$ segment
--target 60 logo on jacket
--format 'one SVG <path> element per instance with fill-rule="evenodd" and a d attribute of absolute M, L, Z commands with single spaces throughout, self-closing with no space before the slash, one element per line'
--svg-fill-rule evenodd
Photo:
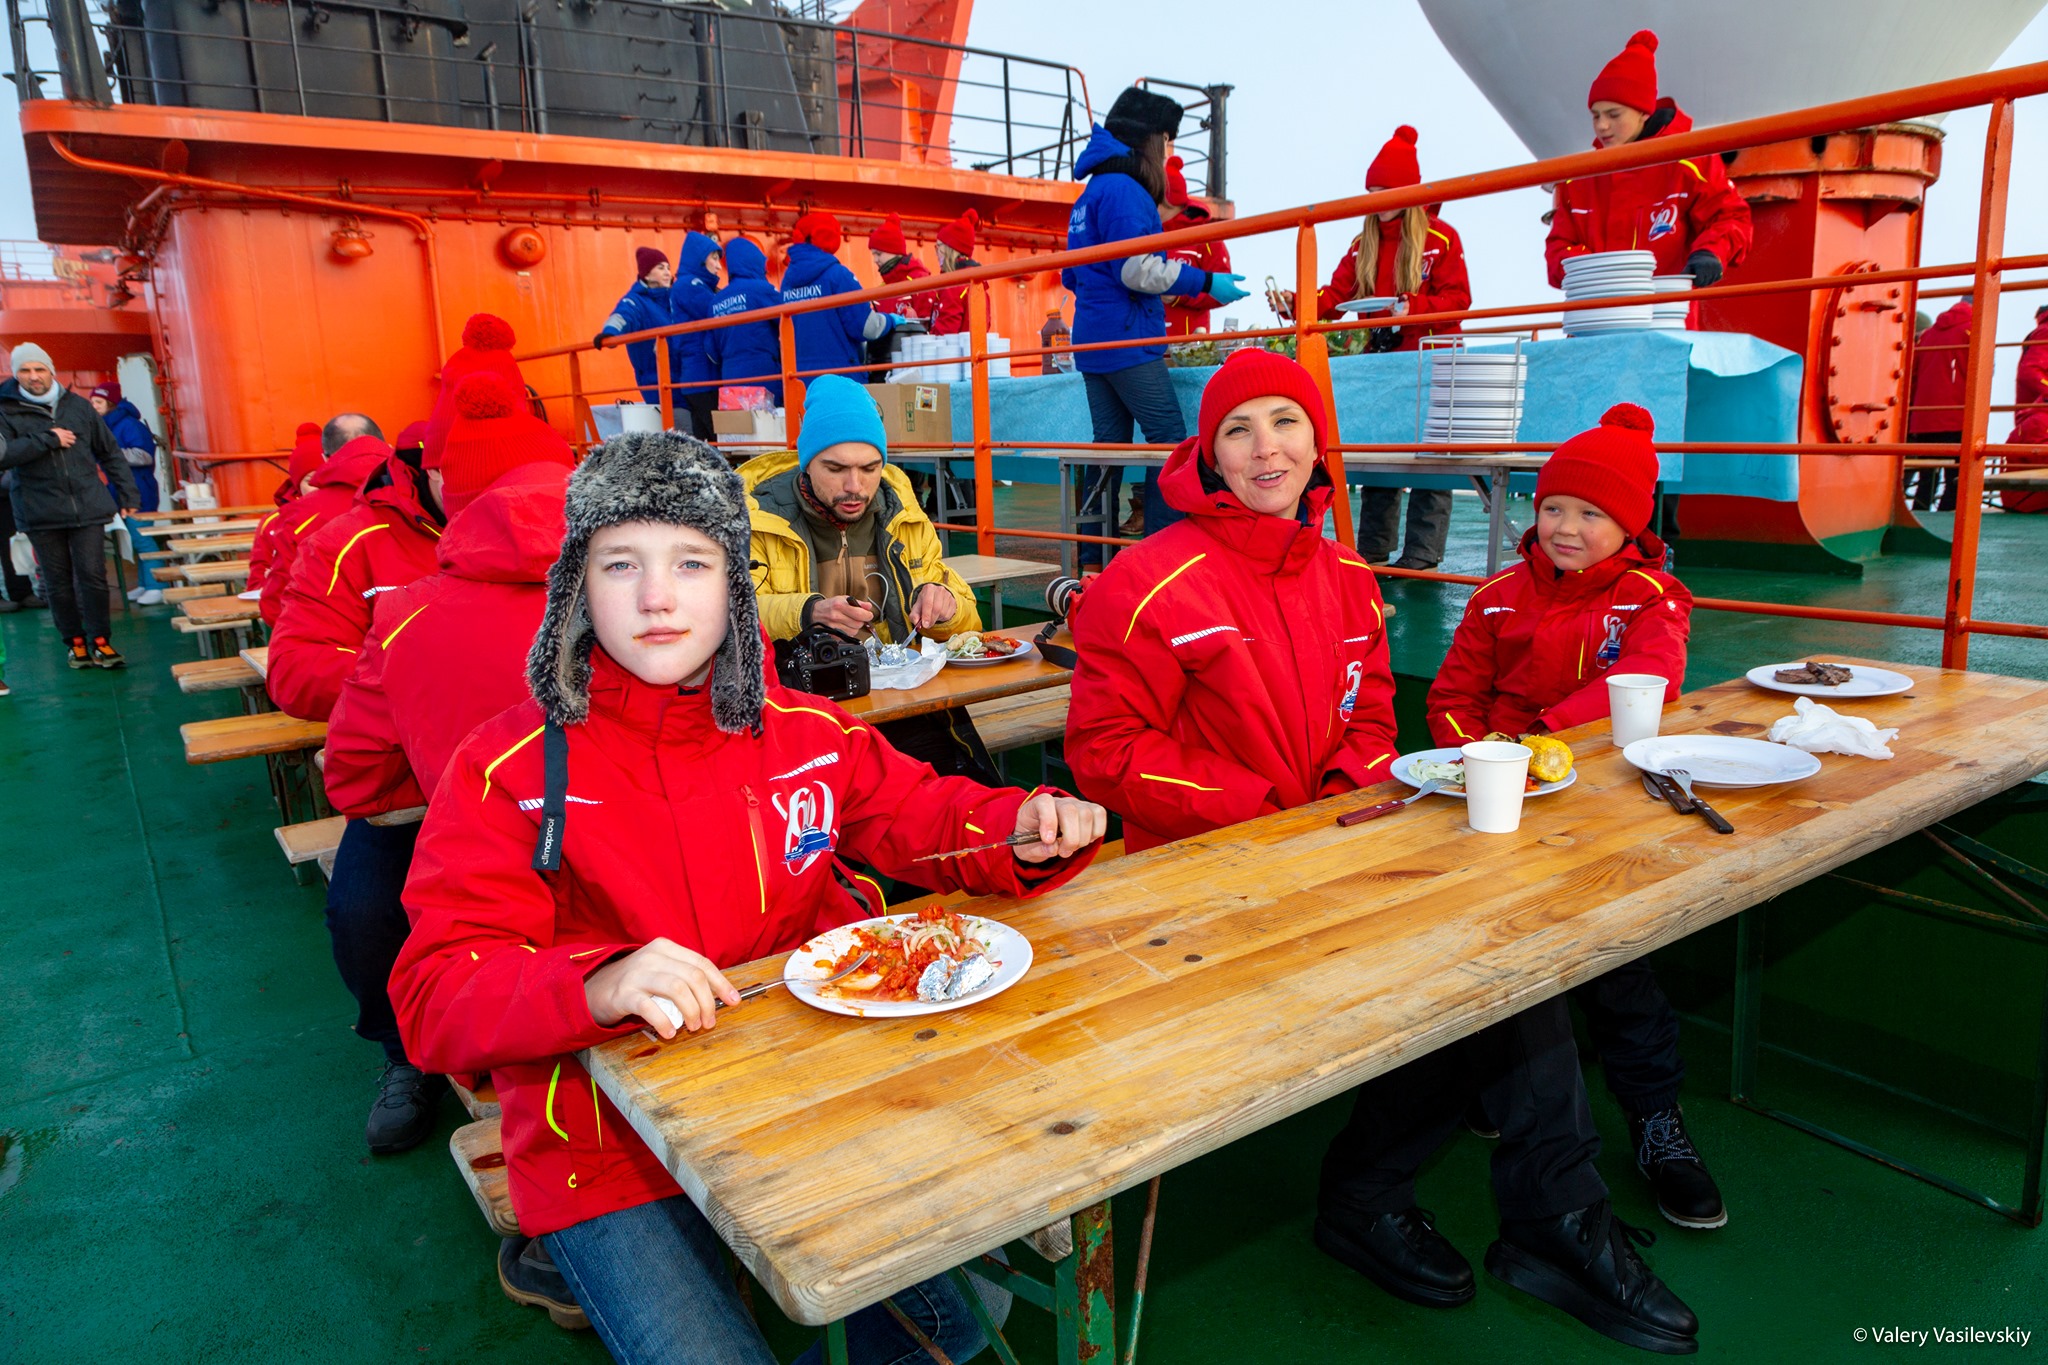
<path fill-rule="evenodd" d="M 821 780 L 800 786 L 785 800 L 781 794 L 770 795 L 777 814 L 786 821 L 783 862 L 793 876 L 808 870 L 818 857 L 831 852 L 835 843 L 834 829 L 835 799 L 831 788 Z"/>

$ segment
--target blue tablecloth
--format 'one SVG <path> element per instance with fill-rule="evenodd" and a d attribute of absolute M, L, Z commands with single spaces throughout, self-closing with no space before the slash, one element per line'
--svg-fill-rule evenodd
<path fill-rule="evenodd" d="M 1742 333 L 1644 331 L 1527 343 L 1529 375 L 1519 441 L 1552 444 L 1594 425 L 1609 405 L 1636 402 L 1653 414 L 1657 435 L 1666 440 L 1774 443 L 1795 439 L 1802 368 L 1799 355 Z M 1419 365 L 1415 353 L 1337 357 L 1330 365 L 1343 437 L 1349 443 L 1390 443 L 1416 440 Z M 1092 432 L 1081 376 L 1068 374 L 991 380 L 991 429 L 995 440 L 1090 441 Z M 1667 488 L 1675 492 L 1739 494 L 1784 502 L 1797 498 L 1797 461 L 1778 456 L 1666 456 L 1662 459 Z M 1214 367 L 1171 370 L 1186 425 L 1192 432 L 1202 388 Z M 996 477 L 1027 482 L 1049 482 L 1055 474 L 1048 459 L 1001 455 L 999 448 Z M 971 386 L 951 385 L 954 439 L 972 442 Z"/>

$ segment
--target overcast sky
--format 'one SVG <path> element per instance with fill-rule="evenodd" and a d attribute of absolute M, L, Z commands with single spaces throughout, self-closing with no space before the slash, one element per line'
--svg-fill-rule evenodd
<path fill-rule="evenodd" d="M 1181 0 L 1166 13 L 1091 0 L 982 0 L 974 12 L 970 43 L 1071 64 L 1085 73 L 1099 113 L 1123 86 L 1142 76 L 1231 84 L 1229 186 L 1240 213 L 1258 212 L 1360 192 L 1365 166 L 1398 123 L 1420 128 L 1419 154 L 1426 179 L 1480 171 L 1522 162 L 1530 155 L 1441 46 L 1413 0 L 1265 4 L 1252 9 L 1240 0 Z M 1450 206 L 1446 214 L 1463 236 L 1478 307 L 1553 297 L 1543 276 L 1543 194 L 1531 190 Z M 1964 111 L 1948 119 L 1947 174 L 1929 193 L 1922 262 L 1961 261 L 1974 251 L 1976 185 L 1985 125 L 1983 111 Z M 2034 100 L 2019 107 L 2008 237 L 2020 249 L 2041 250 L 2037 228 L 2048 209 L 2048 102 Z M 0 91 L 0 238 L 29 239 L 35 235 L 14 101 Z M 1257 288 L 1267 274 L 1291 282 L 1293 250 L 1289 233 L 1232 245 L 1233 259 L 1254 288 L 1254 299 L 1224 311 L 1248 326 L 1270 322 Z M 1999 62 L 2002 67 L 2048 60 L 2048 14 L 2031 23 Z M 2001 336 L 2023 336 L 2043 295 L 2008 296 Z M 1357 227 L 1328 223 L 1318 234 L 1326 275 Z M 1591 71 L 1558 74 L 1576 85 L 1590 82 Z"/>

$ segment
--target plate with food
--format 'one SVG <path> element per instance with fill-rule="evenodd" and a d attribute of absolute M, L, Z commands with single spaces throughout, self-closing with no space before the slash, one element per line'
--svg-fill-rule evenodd
<path fill-rule="evenodd" d="M 936 902 L 915 912 L 882 916 L 835 928 L 810 940 L 788 957 L 783 970 L 793 996 L 819 1010 L 853 1017 L 894 1018 L 944 1012 L 989 999 L 1022 979 L 1034 960 L 1031 946 L 1021 934 L 1000 922 L 957 913 Z M 869 957 L 859 970 L 827 985 L 825 980 L 857 962 L 863 953 Z"/>
<path fill-rule="evenodd" d="M 1867 665 L 1838 664 L 1819 660 L 1762 665 L 1747 672 L 1747 680 L 1760 688 L 1783 693 L 1816 697 L 1872 698 L 1896 695 L 1910 690 L 1915 684 L 1913 679 L 1899 672 Z"/>
<path fill-rule="evenodd" d="M 1754 788 L 1798 781 L 1820 773 L 1823 764 L 1813 754 L 1785 745 L 1754 739 L 1706 734 L 1658 736 L 1630 743 L 1622 749 L 1625 760 L 1640 770 L 1665 773 L 1683 768 L 1696 785 L 1726 788 Z"/>
<path fill-rule="evenodd" d="M 1022 661 L 1038 654 L 1034 644 L 1001 634 L 967 631 L 953 635 L 945 644 L 947 666 L 977 667 Z"/>
<path fill-rule="evenodd" d="M 1439 794 L 1461 799 L 1465 797 L 1463 759 L 1459 746 L 1418 751 L 1399 756 L 1390 767 L 1390 773 L 1397 780 L 1418 788 L 1432 781 L 1444 782 Z M 1551 736 L 1535 736 L 1516 739 L 1506 736 L 1492 736 L 1526 744 L 1536 751 L 1531 763 L 1531 772 L 1525 783 L 1525 794 L 1531 796 L 1545 795 L 1571 786 L 1578 780 L 1569 747 Z M 1554 773 L 1560 769 L 1563 776 L 1544 781 L 1539 773 Z"/>

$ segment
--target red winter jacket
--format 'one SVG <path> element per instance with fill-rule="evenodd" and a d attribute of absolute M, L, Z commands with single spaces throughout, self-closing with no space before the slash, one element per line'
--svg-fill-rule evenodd
<path fill-rule="evenodd" d="M 1172 454 L 1160 474 L 1162 496 L 1188 518 L 1118 554 L 1079 599 L 1071 620 L 1079 660 L 1072 687 L 1065 751 L 1083 794 L 1122 814 L 1130 852 L 1382 781 L 1397 750 L 1383 607 L 1374 577 L 1362 559 L 1319 532 L 1333 492 L 1320 470 L 1307 493 L 1308 523 L 1251 512 L 1231 492 L 1205 490 L 1192 437 Z"/>
<path fill-rule="evenodd" d="M 409 1057 L 431 1072 L 492 1071 L 501 1106 L 512 1199 L 523 1231 L 534 1236 L 679 1192 L 674 1180 L 569 1054 L 641 1027 L 637 1018 L 607 1029 L 592 1020 L 583 986 L 590 971 L 661 936 L 728 967 L 793 950 L 818 931 L 871 913 L 835 874 L 842 857 L 940 889 L 1027 896 L 1061 883 L 1090 861 L 1091 849 L 1039 876 L 1004 850 L 912 866 L 914 856 L 988 841 L 1010 831 L 1026 794 L 939 776 L 827 701 L 769 684 L 759 736 L 723 734 L 713 724 L 708 691 L 653 687 L 594 650 L 588 721 L 568 728 L 568 804 L 560 873 L 531 870 L 543 786 L 540 706 L 529 700 L 487 722 L 462 742 L 435 793 L 419 839 L 404 897 L 413 925 L 389 985 Z M 745 1006 L 721 1026 L 745 1027 Z"/>
<path fill-rule="evenodd" d="M 276 510 L 264 516 L 253 534 L 246 590 L 260 590 L 275 556 L 279 537 L 301 495 L 287 484 L 275 494 Z"/>
<path fill-rule="evenodd" d="M 563 504 L 569 468 L 551 463 L 524 466 L 501 477 L 452 520 L 438 547 L 439 571 L 379 599 L 372 628 L 329 720 L 324 777 L 330 804 L 349 817 L 367 817 L 422 804 L 431 797 L 452 753 L 472 729 L 528 696 L 525 663 L 545 608 L 546 579 L 564 536 Z"/>
<path fill-rule="evenodd" d="M 1560 572 L 1541 548 L 1533 529 L 1522 539 L 1522 563 L 1481 584 L 1473 593 L 1428 697 L 1428 725 L 1438 745 L 1463 745 L 1493 730 L 1519 736 L 1538 722 L 1553 732 L 1608 716 L 1607 673 L 1644 673 L 1668 678 L 1667 702 L 1682 692 L 1692 597 L 1679 581 L 1662 570 L 1666 547 L 1647 532 L 1606 560 L 1582 571 Z"/>
<path fill-rule="evenodd" d="M 1452 227 L 1432 214 L 1421 263 L 1421 283 L 1407 298 L 1407 312 L 1416 314 L 1469 309 L 1472 295 L 1460 237 Z M 1354 298 L 1395 295 L 1394 273 L 1403 229 L 1402 218 L 1379 223 L 1381 238 L 1373 283 L 1369 287 L 1357 280 L 1359 243 L 1356 238 L 1317 297 L 1318 320 L 1337 318 L 1336 305 Z M 1423 336 L 1461 332 L 1461 323 L 1403 326 L 1398 351 L 1416 351 Z"/>
<path fill-rule="evenodd" d="M 1550 285 L 1562 288 L 1564 259 L 1582 253 L 1647 248 L 1656 254 L 1655 274 L 1684 274 L 1691 254 L 1706 249 L 1730 269 L 1744 260 L 1753 235 L 1749 206 L 1730 181 L 1718 155 L 1705 156 L 1563 182 L 1557 186 L 1546 248 Z M 1690 118 L 1668 98 L 1658 100 L 1658 111 L 1671 110 L 1671 118 L 1649 138 L 1675 136 L 1692 130 Z"/>
<path fill-rule="evenodd" d="M 932 335 L 966 334 L 969 330 L 968 295 L 969 285 L 951 285 L 943 282 L 944 277 L 940 277 L 941 283 L 926 296 L 935 300 L 935 309 L 930 319 L 930 331 Z M 964 257 L 957 269 L 963 270 L 975 268 L 980 264 Z M 987 284 L 979 285 L 987 298 Z M 993 317 L 991 312 L 989 325 L 993 327 Z"/>
<path fill-rule="evenodd" d="M 266 687 L 272 701 L 289 714 L 314 721 L 328 719 L 370 627 L 377 598 L 434 571 L 442 521 L 422 502 L 426 477 L 394 454 L 360 491 L 355 507 L 318 528 L 300 547 L 271 642 Z"/>
<path fill-rule="evenodd" d="M 2025 338 L 2021 351 L 2015 386 L 2015 401 L 2020 407 L 2019 417 L 2024 418 L 2034 404 L 2048 409 L 2048 322 L 2035 327 Z"/>
<path fill-rule="evenodd" d="M 392 456 L 392 449 L 379 438 L 364 435 L 344 444 L 311 474 L 312 491 L 292 499 L 288 514 L 283 508 L 270 529 L 271 552 L 261 590 L 259 612 L 266 626 L 277 627 L 298 551 L 323 525 L 352 509 L 359 489 Z"/>
<path fill-rule="evenodd" d="M 2024 414 L 2008 438 L 2008 444 L 2048 445 L 2048 408 L 2040 408 Z M 2024 513 L 2048 513 L 2048 491 L 2018 490 L 2000 490 L 2000 505 L 2009 512 Z M 2048 457 L 2020 455 L 2006 457 L 2004 467 L 2011 471 L 2048 467 Z"/>
<path fill-rule="evenodd" d="M 1921 333 L 1915 344 L 1907 430 L 1909 435 L 1953 435 L 1961 433 L 1967 353 L 1973 317 L 1972 301 L 1966 298 L 1952 305 Z"/>
<path fill-rule="evenodd" d="M 889 300 L 882 306 L 888 311 L 929 322 L 938 310 L 938 299 L 933 291 L 923 291 Z M 931 273 L 915 256 L 906 256 L 902 264 L 881 276 L 882 284 L 894 284 L 928 278 Z"/>
<path fill-rule="evenodd" d="M 1165 300 L 1166 335 L 1171 336 L 1205 333 L 1210 330 L 1210 313 L 1220 304 L 1211 294 L 1203 293 L 1190 296 L 1168 295 Z M 1227 242 L 1218 241 L 1177 248 L 1164 253 L 1167 259 L 1184 263 L 1212 275 L 1231 273 L 1231 264 Z M 1211 216 L 1201 205 L 1191 204 L 1184 208 L 1180 220 L 1172 224 L 1173 229 L 1210 221 Z"/>

